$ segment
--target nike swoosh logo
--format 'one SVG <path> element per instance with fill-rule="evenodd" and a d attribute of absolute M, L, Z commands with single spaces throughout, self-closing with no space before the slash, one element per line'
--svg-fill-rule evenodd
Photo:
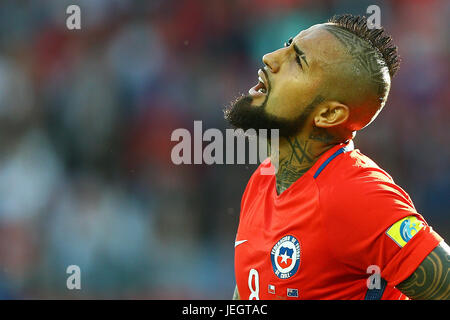
<path fill-rule="evenodd" d="M 249 240 L 241 240 L 239 241 L 235 241 L 235 247 L 236 247 L 241 244 Z"/>

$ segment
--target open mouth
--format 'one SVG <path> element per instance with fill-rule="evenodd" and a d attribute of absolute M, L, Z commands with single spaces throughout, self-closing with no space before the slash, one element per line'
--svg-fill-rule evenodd
<path fill-rule="evenodd" d="M 257 96 L 266 95 L 268 91 L 268 87 L 266 78 L 264 72 L 260 69 L 258 72 L 258 84 L 257 84 L 249 90 L 249 94 L 253 96 Z"/>

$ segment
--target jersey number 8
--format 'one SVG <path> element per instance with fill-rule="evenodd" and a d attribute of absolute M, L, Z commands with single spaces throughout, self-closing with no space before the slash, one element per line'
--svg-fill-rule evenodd
<path fill-rule="evenodd" d="M 248 285 L 250 290 L 249 300 L 260 300 L 259 297 L 259 275 L 257 270 L 255 269 L 251 269 L 249 273 L 248 281 Z M 252 285 L 253 283 L 254 281 L 254 286 Z"/>

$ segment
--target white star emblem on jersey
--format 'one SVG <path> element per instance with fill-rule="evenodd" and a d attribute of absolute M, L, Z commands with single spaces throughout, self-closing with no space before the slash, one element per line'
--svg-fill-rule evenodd
<path fill-rule="evenodd" d="M 281 255 L 279 256 L 282 257 L 281 263 L 287 263 L 287 259 L 290 257 L 285 253 L 284 253 Z"/>

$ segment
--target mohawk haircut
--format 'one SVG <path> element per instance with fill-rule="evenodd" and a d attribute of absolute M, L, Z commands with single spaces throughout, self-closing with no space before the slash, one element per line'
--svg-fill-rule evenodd
<path fill-rule="evenodd" d="M 377 29 L 369 29 L 367 22 L 367 18 L 364 16 L 356 16 L 349 14 L 345 14 L 341 15 L 335 15 L 327 21 L 339 28 L 347 31 L 361 39 L 367 41 L 371 46 L 380 56 L 389 70 L 389 74 L 391 78 L 395 75 L 399 68 L 400 62 L 400 58 L 398 54 L 398 48 L 393 43 L 392 37 L 386 34 L 385 30 L 383 28 Z M 352 46 L 341 37 L 335 34 L 342 43 L 347 47 Z"/>

